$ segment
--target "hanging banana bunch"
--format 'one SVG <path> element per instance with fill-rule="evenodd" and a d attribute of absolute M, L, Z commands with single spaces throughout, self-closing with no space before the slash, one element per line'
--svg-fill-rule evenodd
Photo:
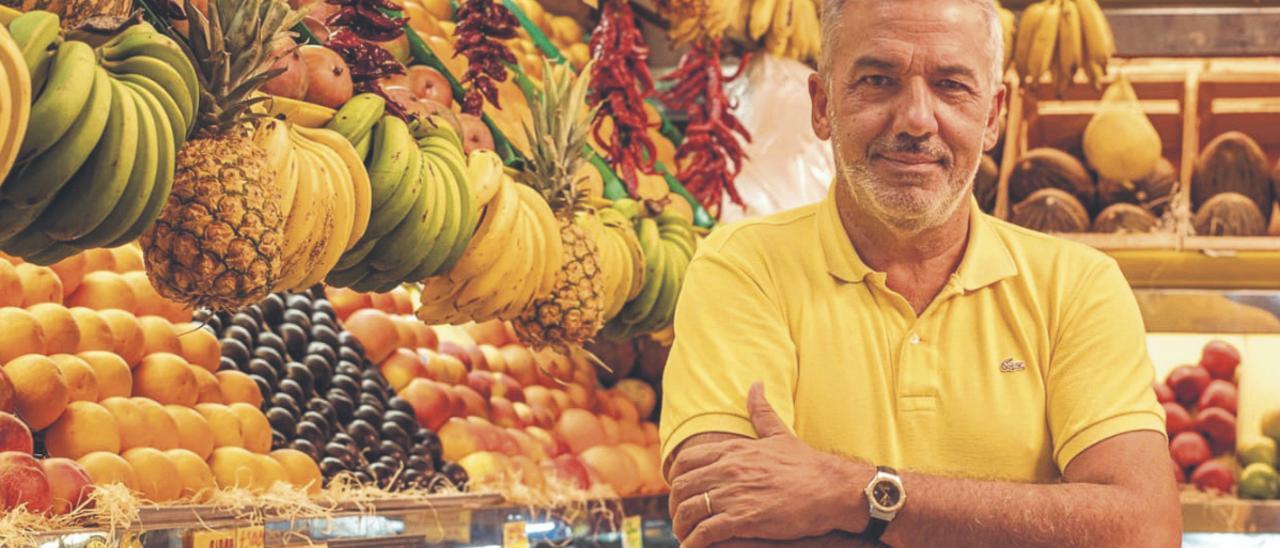
<path fill-rule="evenodd" d="M 658 8 L 670 18 L 671 27 L 667 34 L 679 48 L 703 41 L 732 40 L 751 49 L 763 48 L 770 55 L 795 59 L 804 62 L 816 62 L 821 46 L 819 27 L 820 0 L 662 0 Z"/>
<path fill-rule="evenodd" d="M 1012 50 L 1014 64 L 1020 77 L 1027 86 L 1035 87 L 1042 83 L 1046 75 L 1050 75 L 1059 95 L 1068 87 L 1078 70 L 1083 70 L 1090 82 L 1096 89 L 1100 89 L 1115 48 L 1114 36 L 1107 20 L 1096 0 L 1044 0 L 1027 7 L 1019 23 Z"/>

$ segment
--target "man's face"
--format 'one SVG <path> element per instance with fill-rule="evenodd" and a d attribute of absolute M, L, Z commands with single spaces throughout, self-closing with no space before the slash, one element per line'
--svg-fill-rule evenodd
<path fill-rule="evenodd" d="M 848 0 L 831 44 L 829 82 L 817 74 L 810 79 L 814 130 L 820 138 L 831 139 L 836 163 L 843 181 L 859 204 L 893 229 L 911 234 L 938 225 L 950 218 L 967 197 L 983 151 L 993 148 L 998 138 L 997 118 L 1005 90 L 993 74 L 992 30 L 977 5 L 951 0 Z"/>

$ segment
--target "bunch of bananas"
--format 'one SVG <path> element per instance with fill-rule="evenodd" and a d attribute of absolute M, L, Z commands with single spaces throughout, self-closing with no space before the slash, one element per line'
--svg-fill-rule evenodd
<path fill-rule="evenodd" d="M 25 133 L 29 119 L 32 93 L 30 75 L 22 51 L 4 27 L 0 25 L 0 182 L 2 182 L 16 159 L 21 141 L 21 136 Z"/>
<path fill-rule="evenodd" d="M 1083 69 L 1093 87 L 1100 89 L 1115 48 L 1114 37 L 1110 25 L 1096 0 L 1044 0 L 1026 7 L 1019 24 L 1013 49 L 1015 69 L 1026 84 L 1033 87 L 1038 86 L 1049 73 L 1059 93 L 1068 87 L 1077 71 Z"/>
<path fill-rule="evenodd" d="M 445 273 L 424 280 L 422 304 L 416 312 L 417 318 L 429 324 L 461 324 L 470 321 L 482 322 L 495 318 L 505 320 L 516 318 L 537 298 L 553 290 L 563 251 L 559 224 L 549 205 L 532 187 L 515 182 L 499 163 L 476 166 L 477 189 L 494 187 L 491 200 L 484 204 L 484 216 L 469 244 L 455 265 Z M 472 161 L 476 159 L 478 151 L 472 153 Z"/>
<path fill-rule="evenodd" d="M 643 286 L 635 297 L 629 300 L 601 332 L 604 337 L 617 341 L 627 340 L 637 336 L 662 330 L 671 324 L 686 270 L 693 257 L 698 242 L 695 229 L 689 221 L 671 212 L 664 211 L 655 217 L 640 217 L 641 204 L 629 199 L 615 201 L 613 207 L 630 219 L 638 219 L 635 223 L 644 261 Z"/>
<path fill-rule="evenodd" d="M 804 62 L 815 62 L 820 52 L 819 12 L 821 5 L 818 0 L 707 0 L 703 2 L 667 2 L 662 12 L 671 14 L 672 25 L 667 35 L 679 46 L 695 43 L 704 39 L 720 39 L 727 38 L 752 47 L 763 40 L 764 50 L 770 55 L 795 59 Z"/>
<path fill-rule="evenodd" d="M 267 154 L 268 160 L 275 173 L 275 184 L 281 195 L 281 213 L 285 218 L 281 274 L 273 290 L 282 291 L 304 289 L 322 281 L 338 262 L 342 254 L 354 246 L 366 232 L 369 222 L 371 194 L 370 181 L 361 157 L 343 136 L 329 129 L 304 127 L 282 120 L 268 118 L 258 123 L 252 138 Z"/>
<path fill-rule="evenodd" d="M 119 246 L 136 238 L 159 215 L 172 186 L 176 154 L 194 123 L 199 99 L 195 69 L 179 45 L 144 22 L 131 26 L 95 50 L 85 42 L 61 39 L 58 16 L 44 11 L 30 11 L 14 19 L 8 26 L 31 75 L 32 102 L 29 122 L 17 152 L 17 158 L 0 191 L 0 250 L 39 264 L 54 263 L 82 249 Z"/>
<path fill-rule="evenodd" d="M 385 292 L 405 282 L 421 280 L 448 270 L 459 261 L 480 220 L 479 203 L 496 190 L 496 182 L 489 184 L 494 190 L 473 187 L 476 177 L 492 179 L 492 172 L 501 172 L 501 162 L 495 154 L 466 157 L 458 134 L 444 120 L 432 118 L 411 127 L 396 117 L 384 114 L 385 102 L 374 94 L 360 94 L 344 104 L 330 123 L 331 128 L 351 142 L 359 158 L 365 158 L 373 195 L 367 206 L 368 229 L 340 259 L 326 280 L 331 284 L 366 291 Z"/>
<path fill-rule="evenodd" d="M 644 286 L 645 261 L 641 245 L 630 220 L 607 202 L 603 207 L 599 208 L 596 215 L 583 215 L 584 227 L 598 244 L 600 272 L 604 278 L 605 298 L 603 318 L 606 322 L 619 314 L 627 301 L 637 297 Z"/>

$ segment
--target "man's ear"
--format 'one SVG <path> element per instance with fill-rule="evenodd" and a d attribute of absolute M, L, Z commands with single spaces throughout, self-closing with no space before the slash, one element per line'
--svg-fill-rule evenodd
<path fill-rule="evenodd" d="M 827 84 L 823 76 L 816 72 L 809 75 L 809 91 L 811 98 L 811 123 L 816 136 L 825 141 L 831 138 L 831 128 L 828 116 L 828 94 Z"/>
<path fill-rule="evenodd" d="M 992 99 L 992 103 L 984 135 L 984 151 L 990 151 L 995 148 L 999 140 L 1000 134 L 1000 125 L 1002 118 L 1001 114 L 1006 107 L 1006 102 L 1008 91 L 1007 86 L 1002 83 L 997 90 Z"/>

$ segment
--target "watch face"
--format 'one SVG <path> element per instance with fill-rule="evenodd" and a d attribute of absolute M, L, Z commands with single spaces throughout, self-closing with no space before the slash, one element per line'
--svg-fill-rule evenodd
<path fill-rule="evenodd" d="M 890 508 L 896 505 L 902 496 L 897 485 L 890 481 L 881 481 L 874 486 L 872 492 L 874 498 L 877 504 L 886 508 Z"/>

